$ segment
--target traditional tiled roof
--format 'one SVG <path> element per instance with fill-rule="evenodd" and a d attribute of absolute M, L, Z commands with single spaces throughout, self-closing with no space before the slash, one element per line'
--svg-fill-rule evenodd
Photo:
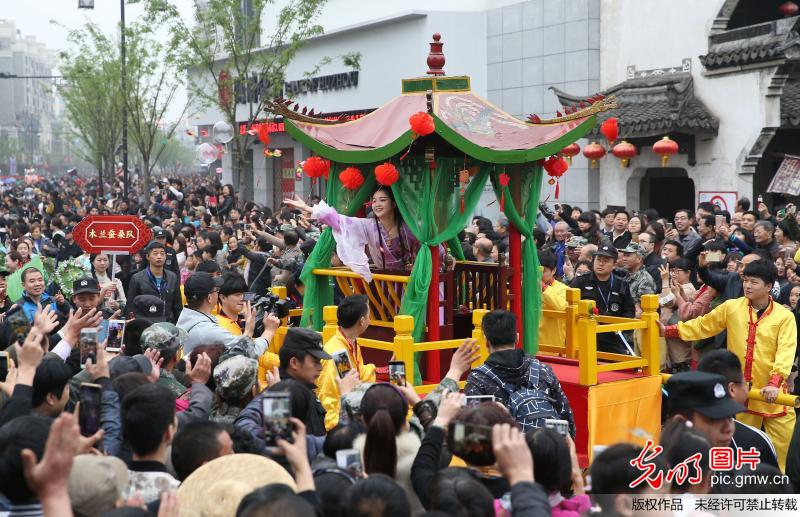
<path fill-rule="evenodd" d="M 783 89 L 780 103 L 781 115 L 781 127 L 787 128 L 796 128 L 800 127 L 800 79 L 788 79 Z"/>
<path fill-rule="evenodd" d="M 685 72 L 655 74 L 645 77 L 634 77 L 605 90 L 603 94 L 616 96 L 618 108 L 609 112 L 598 114 L 598 125 L 592 132 L 597 134 L 600 121 L 610 117 L 618 117 L 620 138 L 647 137 L 658 136 L 673 132 L 692 134 L 701 133 L 717 135 L 719 121 L 693 93 L 693 82 L 691 73 Z M 563 106 L 573 105 L 585 101 L 585 97 L 575 96 L 551 87 Z"/>
<path fill-rule="evenodd" d="M 714 70 L 735 67 L 739 67 L 782 60 L 786 57 L 786 50 L 800 43 L 796 25 L 800 22 L 800 17 L 792 17 L 726 31 L 710 36 L 709 41 L 709 53 L 699 56 L 700 61 L 707 70 Z"/>

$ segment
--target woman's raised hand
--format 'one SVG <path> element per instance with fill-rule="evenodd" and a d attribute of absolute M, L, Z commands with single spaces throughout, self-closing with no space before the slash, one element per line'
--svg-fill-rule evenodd
<path fill-rule="evenodd" d="M 313 210 L 297 195 L 295 195 L 294 199 L 286 198 L 283 201 L 284 204 L 294 208 L 310 214 Z"/>

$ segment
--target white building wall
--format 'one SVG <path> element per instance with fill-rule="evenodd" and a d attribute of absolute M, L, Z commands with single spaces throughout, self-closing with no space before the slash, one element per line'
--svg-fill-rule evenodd
<path fill-rule="evenodd" d="M 696 141 L 696 165 L 689 167 L 686 155 L 679 154 L 670 158 L 670 167 L 684 167 L 695 184 L 695 191 L 738 191 L 740 196 L 752 197 L 752 176 L 739 174 L 740 164 L 764 126 L 779 125 L 778 96 L 765 101 L 765 92 L 774 68 L 732 74 L 707 76 L 697 56 L 708 53 L 708 37 L 712 21 L 722 5 L 722 1 L 675 0 L 666 8 L 654 0 L 602 0 L 600 29 L 601 33 L 600 70 L 601 88 L 605 89 L 625 80 L 627 66 L 634 65 L 639 70 L 678 66 L 684 58 L 691 57 L 695 94 L 720 121 L 719 134 L 715 137 L 699 137 Z M 660 167 L 659 158 L 649 148 L 640 150 L 641 155 L 632 159 L 630 169 L 620 170 L 618 158 L 608 156 L 600 161 L 600 205 L 625 205 L 631 208 L 647 208 L 639 203 L 639 179 L 630 177 L 635 168 Z"/>

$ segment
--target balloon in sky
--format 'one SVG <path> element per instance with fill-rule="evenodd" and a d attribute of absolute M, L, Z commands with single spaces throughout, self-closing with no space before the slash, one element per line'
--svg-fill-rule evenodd
<path fill-rule="evenodd" d="M 215 123 L 212 129 L 212 137 L 214 141 L 220 143 L 225 144 L 229 142 L 233 139 L 234 134 L 233 129 L 231 125 L 224 121 L 220 121 Z"/>

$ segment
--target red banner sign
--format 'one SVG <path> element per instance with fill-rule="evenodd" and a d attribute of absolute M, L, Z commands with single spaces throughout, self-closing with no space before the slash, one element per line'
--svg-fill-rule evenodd
<path fill-rule="evenodd" d="M 92 215 L 85 218 L 75 226 L 73 233 L 74 239 L 83 251 L 92 254 L 103 252 L 121 254 L 132 254 L 137 252 L 152 239 L 152 232 L 137 216 L 117 215 Z"/>

